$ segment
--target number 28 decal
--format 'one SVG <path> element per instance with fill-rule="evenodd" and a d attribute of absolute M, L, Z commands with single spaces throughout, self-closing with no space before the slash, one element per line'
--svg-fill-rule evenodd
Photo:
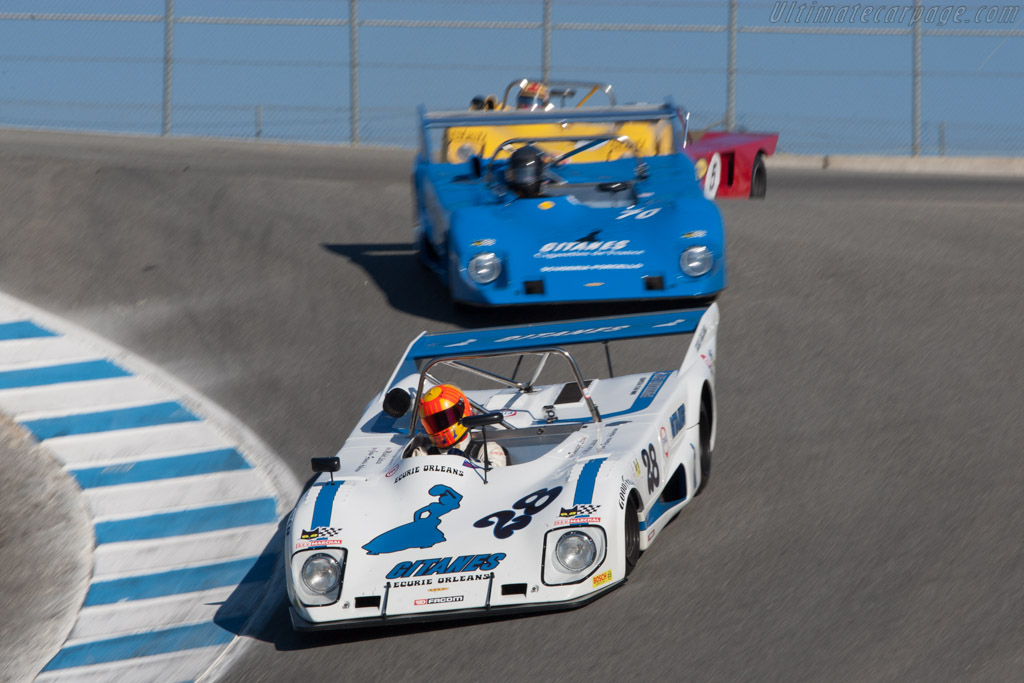
<path fill-rule="evenodd" d="M 641 220 L 649 218 L 657 214 L 661 209 L 661 207 L 652 208 L 644 210 L 638 209 L 628 209 L 624 211 L 618 216 L 617 215 L 616 220 L 621 220 L 626 218 L 633 217 L 638 220 Z"/>
<path fill-rule="evenodd" d="M 641 459 L 647 471 L 647 478 L 648 492 L 651 493 L 656 489 L 660 482 L 660 470 L 658 462 L 657 453 L 653 444 L 649 444 L 647 448 L 641 451 Z"/>
<path fill-rule="evenodd" d="M 513 510 L 502 510 L 491 514 L 475 522 L 473 527 L 482 528 L 494 526 L 493 535 L 499 539 L 507 539 L 516 531 L 526 527 L 530 522 L 533 516 L 540 512 L 555 500 L 562 491 L 562 486 L 551 489 L 540 489 L 525 496 L 513 503 Z M 517 516 L 517 510 L 522 513 Z"/>

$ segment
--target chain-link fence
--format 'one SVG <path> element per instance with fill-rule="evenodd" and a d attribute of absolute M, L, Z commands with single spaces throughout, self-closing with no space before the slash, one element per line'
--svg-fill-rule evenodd
<path fill-rule="evenodd" d="M 780 150 L 797 153 L 1024 155 L 1024 12 L 1019 5 L 929 5 L 913 0 L 897 6 L 829 5 L 819 1 L 641 0 L 627 6 L 615 0 L 218 0 L 105 0 L 103 15 L 83 0 L 6 0 L 0 3 L 0 125 L 155 134 L 213 136 L 414 146 L 416 138 L 414 107 L 459 108 L 474 95 L 498 92 L 512 79 L 539 76 L 613 82 L 619 101 L 659 101 L 669 93 L 691 110 L 695 125 L 781 132 Z"/>

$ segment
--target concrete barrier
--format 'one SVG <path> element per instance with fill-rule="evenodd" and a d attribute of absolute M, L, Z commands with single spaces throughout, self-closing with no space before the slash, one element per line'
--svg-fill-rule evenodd
<path fill-rule="evenodd" d="M 1024 177 L 1024 157 L 936 157 L 932 156 L 902 157 L 875 155 L 808 155 L 778 154 L 766 159 L 768 169 L 821 170 L 836 170 L 875 173 L 902 173 L 944 175 L 966 175 L 1008 177 Z"/>

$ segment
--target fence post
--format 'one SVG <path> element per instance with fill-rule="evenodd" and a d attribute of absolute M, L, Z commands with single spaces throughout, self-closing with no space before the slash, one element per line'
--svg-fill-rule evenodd
<path fill-rule="evenodd" d="M 171 133 L 172 119 L 172 88 L 173 66 L 174 12 L 174 0 L 165 0 L 165 26 L 163 104 L 162 135 L 167 136 Z"/>
<path fill-rule="evenodd" d="M 256 116 L 255 120 L 256 126 L 255 136 L 258 140 L 262 137 L 263 119 L 263 104 L 258 104 L 256 110 Z"/>
<path fill-rule="evenodd" d="M 359 128 L 358 64 L 358 0 L 350 0 L 350 17 L 349 21 L 350 35 L 350 123 L 351 129 L 350 142 L 357 145 L 360 141 Z"/>
<path fill-rule="evenodd" d="M 728 46 L 727 81 L 727 104 L 725 126 L 727 130 L 732 131 L 735 125 L 736 90 L 735 78 L 736 74 L 736 46 L 738 26 L 738 17 L 737 0 L 730 0 L 729 7 Z"/>
<path fill-rule="evenodd" d="M 919 20 L 914 22 L 913 29 L 913 64 L 912 87 L 912 156 L 919 156 L 921 151 L 921 23 Z M 914 0 L 914 16 L 919 17 L 921 8 L 919 0 Z"/>
<path fill-rule="evenodd" d="M 550 63 L 551 59 L 550 54 L 551 45 L 552 11 L 552 0 L 544 0 L 543 7 L 543 19 L 542 58 L 542 80 L 546 82 L 550 80 Z"/>

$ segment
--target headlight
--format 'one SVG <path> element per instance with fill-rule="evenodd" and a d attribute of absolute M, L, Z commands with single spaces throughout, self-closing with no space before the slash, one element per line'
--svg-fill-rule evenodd
<path fill-rule="evenodd" d="M 703 275 L 710 271 L 714 262 L 714 257 L 711 251 L 705 246 L 695 246 L 687 249 L 680 255 L 680 267 L 684 274 L 693 277 L 698 277 Z"/>
<path fill-rule="evenodd" d="M 581 572 L 591 566 L 596 558 L 597 549 L 593 540 L 586 534 L 574 531 L 565 534 L 558 540 L 555 550 L 555 556 L 558 562 L 567 572 Z"/>
<path fill-rule="evenodd" d="M 320 594 L 325 594 L 337 587 L 340 577 L 340 567 L 337 561 L 329 555 L 322 553 L 316 553 L 307 559 L 302 568 L 301 575 L 303 582 L 310 591 Z"/>
<path fill-rule="evenodd" d="M 469 261 L 468 268 L 469 277 L 475 282 L 482 284 L 486 284 L 492 282 L 498 278 L 501 272 L 501 259 L 495 254 L 491 252 L 483 252 L 475 256 Z"/>

